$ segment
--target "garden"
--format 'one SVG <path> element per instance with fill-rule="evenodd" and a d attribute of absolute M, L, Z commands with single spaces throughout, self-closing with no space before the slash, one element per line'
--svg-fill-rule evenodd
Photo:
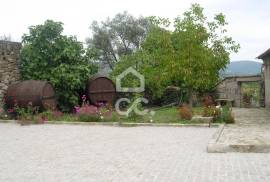
<path fill-rule="evenodd" d="M 82 98 L 82 105 L 74 107 L 74 112 L 70 113 L 65 113 L 58 110 L 48 110 L 41 112 L 38 107 L 34 107 L 30 102 L 26 107 L 20 107 L 16 104 L 12 109 L 7 109 L 6 114 L 1 115 L 0 119 L 4 120 L 8 120 L 15 119 L 23 125 L 28 124 L 42 124 L 54 122 L 58 121 L 63 122 L 93 122 L 124 123 L 145 123 L 174 124 L 201 124 L 206 122 L 200 119 L 201 120 L 193 119 L 197 116 L 201 116 L 206 118 L 210 118 L 211 120 L 206 120 L 207 122 L 220 123 L 234 123 L 234 119 L 232 111 L 229 106 L 220 107 L 215 105 L 207 96 L 208 100 L 205 100 L 202 107 L 194 107 L 191 109 L 186 103 L 181 106 L 173 106 L 153 108 L 155 115 L 149 114 L 140 116 L 135 113 L 132 113 L 128 116 L 122 116 L 118 114 L 112 106 L 101 103 L 95 105 L 91 105 L 87 102 L 85 94 Z"/>
<path fill-rule="evenodd" d="M 200 123 L 204 122 L 196 116 L 210 118 L 211 122 L 219 122 L 234 123 L 231 107 L 227 106 L 216 106 L 214 91 L 216 86 L 220 79 L 219 72 L 224 69 L 229 62 L 230 54 L 237 52 L 240 47 L 232 38 L 227 35 L 225 15 L 221 13 L 216 15 L 210 22 L 203 14 L 203 8 L 198 4 L 193 4 L 189 10 L 174 19 L 173 24 L 169 19 L 158 17 L 134 17 L 126 12 L 118 14 L 112 19 L 108 19 L 104 22 L 93 22 L 91 27 L 92 35 L 86 42 L 87 47 L 74 36 L 63 35 L 63 23 L 50 20 L 45 21 L 44 24 L 29 27 L 29 32 L 22 37 L 22 46 L 20 58 L 20 68 L 23 81 L 32 80 L 39 80 L 48 82 L 54 88 L 56 103 L 53 107 L 45 107 L 41 104 L 27 99 L 27 93 L 22 103 L 18 98 L 8 96 L 4 97 L 0 113 L 1 119 L 15 119 L 23 123 L 44 123 L 53 121 L 80 122 L 107 122 L 130 123 L 178 123 L 185 124 Z M 133 101 L 139 98 L 145 98 L 150 102 L 147 104 L 139 104 L 139 110 L 148 109 L 154 111 L 141 116 L 131 111 L 128 115 L 121 115 L 115 109 L 114 104 L 101 99 L 97 102 L 93 102 L 87 93 L 87 81 L 99 72 L 100 65 L 106 65 L 108 77 L 115 84 L 116 77 L 130 67 L 143 75 L 145 79 L 145 91 L 138 93 L 116 93 L 117 97 L 124 96 Z M 138 79 L 128 75 L 122 82 L 127 87 L 138 87 Z M 132 103 L 121 104 L 121 109 L 127 110 L 131 107 Z M 177 88 L 173 94 L 168 93 L 168 88 Z"/>

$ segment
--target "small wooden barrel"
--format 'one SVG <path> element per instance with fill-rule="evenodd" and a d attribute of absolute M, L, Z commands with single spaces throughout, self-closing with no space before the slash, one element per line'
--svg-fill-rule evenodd
<path fill-rule="evenodd" d="M 91 77 L 88 82 L 88 96 L 91 102 L 94 104 L 101 102 L 104 103 L 113 104 L 116 97 L 116 89 L 115 85 L 112 80 L 105 76 L 98 75 L 94 75 L 96 76 Z"/>
<path fill-rule="evenodd" d="M 38 107 L 41 109 L 55 109 L 57 104 L 55 94 L 54 88 L 53 87 L 49 82 L 45 81 L 27 80 L 29 81 L 24 81 L 14 84 L 10 85 L 8 88 L 6 96 L 6 103 L 9 108 L 15 107 L 14 106 L 14 104 L 17 103 L 19 107 L 26 107 L 30 104 L 34 107 Z"/>

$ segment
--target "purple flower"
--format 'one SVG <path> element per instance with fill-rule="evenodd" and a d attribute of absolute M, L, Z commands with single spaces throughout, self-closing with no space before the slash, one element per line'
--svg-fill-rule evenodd
<path fill-rule="evenodd" d="M 85 102 L 87 98 L 86 99 L 86 95 L 83 95 L 82 98 L 83 102 Z"/>
<path fill-rule="evenodd" d="M 79 106 L 75 106 L 74 109 L 75 109 L 75 113 L 79 113 L 80 111 L 80 107 Z"/>

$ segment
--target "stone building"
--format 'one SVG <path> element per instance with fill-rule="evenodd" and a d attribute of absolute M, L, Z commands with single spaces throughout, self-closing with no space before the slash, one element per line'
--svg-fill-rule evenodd
<path fill-rule="evenodd" d="M 265 107 L 270 108 L 270 49 L 269 49 L 263 53 L 259 56 L 256 58 L 261 59 L 263 60 L 263 74 L 265 86 Z"/>
<path fill-rule="evenodd" d="M 0 101 L 2 101 L 2 99 L 7 89 L 10 84 L 20 80 L 19 62 L 19 58 L 21 46 L 21 43 L 6 41 L 1 41 L 0 39 Z"/>
<path fill-rule="evenodd" d="M 256 82 L 260 84 L 260 88 L 262 89 L 263 84 L 263 80 L 261 75 L 248 75 L 246 76 L 230 76 L 223 79 L 218 85 L 216 89 L 217 97 L 222 100 L 227 100 L 231 102 L 232 102 L 233 106 L 236 107 L 242 107 L 243 103 L 243 97 L 242 88 L 242 84 L 245 83 Z M 260 97 L 262 100 L 260 101 L 259 106 L 263 106 L 264 103 L 263 102 L 264 98 L 262 93 L 261 91 L 263 90 L 260 90 Z"/>

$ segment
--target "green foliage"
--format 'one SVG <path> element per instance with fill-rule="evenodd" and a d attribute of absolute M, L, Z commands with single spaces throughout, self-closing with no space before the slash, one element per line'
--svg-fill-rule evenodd
<path fill-rule="evenodd" d="M 202 116 L 207 117 L 213 117 L 213 120 L 216 121 L 221 117 L 221 113 L 222 113 L 220 108 L 216 108 L 215 106 L 207 106 L 209 107 L 204 107 Z"/>
<path fill-rule="evenodd" d="M 220 119 L 221 120 L 226 123 L 228 124 L 232 124 L 236 122 L 235 121 L 232 111 L 232 109 L 227 105 L 223 107 L 222 106 L 222 110 L 221 114 Z"/>
<path fill-rule="evenodd" d="M 254 82 L 255 83 L 243 83 L 242 86 L 243 101 L 243 105 L 244 107 L 259 106 L 260 98 L 260 86 L 259 84 Z"/>
<path fill-rule="evenodd" d="M 88 39 L 87 43 L 90 50 L 95 53 L 95 56 L 97 60 L 106 64 L 110 66 L 111 69 L 113 69 L 115 64 L 119 61 L 119 57 L 124 55 L 128 55 L 132 53 L 140 47 L 146 36 L 150 25 L 148 19 L 143 17 L 136 18 L 126 12 L 117 14 L 113 19 L 107 19 L 107 21 L 99 23 L 95 20 L 92 24 L 91 29 L 93 33 L 93 38 Z"/>
<path fill-rule="evenodd" d="M 101 118 L 99 116 L 95 115 L 84 114 L 80 114 L 78 117 L 78 120 L 81 122 L 100 122 L 101 120 Z"/>
<path fill-rule="evenodd" d="M 62 35 L 63 29 L 63 24 L 60 22 L 55 22 L 51 20 L 48 20 L 42 25 L 33 26 L 29 28 L 30 32 L 22 37 L 23 45 L 21 53 L 21 71 L 24 80 L 34 79 L 35 80 L 46 80 L 53 84 L 57 94 L 60 107 L 63 111 L 70 111 L 74 105 L 77 105 L 79 101 L 79 92 L 85 89 L 86 81 L 91 75 L 97 72 L 97 68 L 91 61 L 90 53 L 87 54 L 81 43 L 77 41 L 76 37 Z"/>
<path fill-rule="evenodd" d="M 122 56 L 121 61 L 117 64 L 112 76 L 116 76 L 127 68 L 131 66 L 144 75 L 146 80 L 146 88 L 154 98 L 161 98 L 167 86 L 173 85 L 179 87 L 192 95 L 191 92 L 202 92 L 210 90 L 215 86 L 219 79 L 219 72 L 224 69 L 229 62 L 229 57 L 230 53 L 238 51 L 239 45 L 234 42 L 231 37 L 227 36 L 225 27 L 227 23 L 223 14 L 219 14 L 215 16 L 213 21 L 208 21 L 203 12 L 203 8 L 197 4 L 193 4 L 192 7 L 181 16 L 174 19 L 174 31 L 169 30 L 170 22 L 166 19 L 151 17 L 151 26 L 146 38 L 139 50 L 129 55 Z"/>
<path fill-rule="evenodd" d="M 226 36 L 224 32 L 228 31 L 223 27 L 227 24 L 225 21 L 225 16 L 221 14 L 216 15 L 213 22 L 208 22 L 206 18 L 203 14 L 203 9 L 198 4 L 194 4 L 189 11 L 185 12 L 183 17 L 179 17 L 175 19 L 175 30 L 172 37 L 174 43 L 173 44 L 176 50 L 176 60 L 172 60 L 172 64 L 174 64 L 173 74 L 183 79 L 186 88 L 197 91 L 204 91 L 213 88 L 216 84 L 219 78 L 219 71 L 225 68 L 229 61 L 230 52 L 237 52 L 239 45 L 232 41 L 232 38 Z"/>
<path fill-rule="evenodd" d="M 20 107 L 15 103 L 14 109 L 13 107 L 14 113 L 12 114 L 15 114 L 17 119 L 19 120 L 26 121 L 30 121 L 34 120 L 34 115 L 38 113 L 39 110 L 38 107 L 34 107 L 33 108 L 32 103 L 30 103 L 26 106 L 28 107 L 23 108 L 25 107 Z"/>
<path fill-rule="evenodd" d="M 232 112 L 232 108 L 228 105 L 226 105 L 224 106 L 220 108 L 219 108 L 215 110 L 219 112 L 215 112 L 214 117 L 214 121 L 217 122 L 218 122 L 230 124 L 236 123 L 235 122 L 234 116 Z"/>

